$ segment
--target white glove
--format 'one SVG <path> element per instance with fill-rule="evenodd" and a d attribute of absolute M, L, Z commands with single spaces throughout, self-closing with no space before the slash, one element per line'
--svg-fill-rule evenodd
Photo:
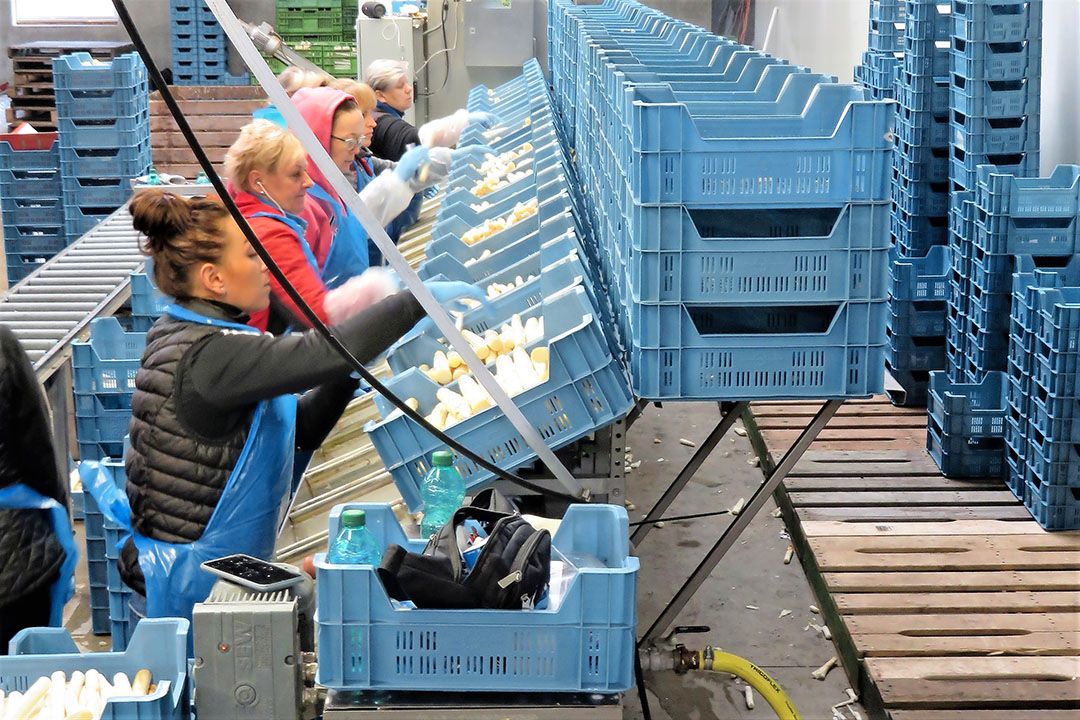
<path fill-rule="evenodd" d="M 379 302 L 397 290 L 397 284 L 389 273 L 380 268 L 369 268 L 359 276 L 353 277 L 337 288 L 328 292 L 324 299 L 324 310 L 331 325 L 338 325 L 363 310 Z"/>
<path fill-rule="evenodd" d="M 451 147 L 457 144 L 461 134 L 470 123 L 469 111 L 462 109 L 450 115 L 430 121 L 421 127 L 418 132 L 422 144 L 430 148 L 437 147 Z"/>
<path fill-rule="evenodd" d="M 387 169 L 367 184 L 359 194 L 360 199 L 368 206 L 376 217 L 378 224 L 385 227 L 395 218 L 408 207 L 413 197 L 419 191 L 412 187 L 412 183 L 408 183 L 403 180 L 391 169 Z"/>

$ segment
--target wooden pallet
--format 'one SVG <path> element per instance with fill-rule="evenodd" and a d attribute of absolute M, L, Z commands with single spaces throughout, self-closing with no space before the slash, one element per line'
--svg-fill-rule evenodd
<path fill-rule="evenodd" d="M 790 475 L 777 496 L 796 549 L 833 634 L 852 683 L 873 715 L 898 720 L 1063 720 L 1080 707 L 1080 533 L 1046 533 L 1000 480 L 946 480 L 925 452 L 925 409 L 893 407 L 883 398 L 847 402 Z M 765 403 L 753 405 L 747 426 L 766 470 L 788 449 L 819 403 Z"/>
<path fill-rule="evenodd" d="M 220 174 L 223 170 L 225 153 L 238 136 L 240 129 L 252 121 L 252 112 L 266 105 L 267 99 L 261 88 L 253 86 L 175 86 L 171 91 L 205 151 Z M 160 172 L 195 177 L 200 169 L 190 148 L 158 93 L 153 93 L 150 102 L 151 141 L 154 166 Z"/>

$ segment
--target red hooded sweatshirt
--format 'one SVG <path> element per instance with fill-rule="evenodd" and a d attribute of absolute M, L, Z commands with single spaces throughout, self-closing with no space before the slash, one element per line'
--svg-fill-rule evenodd
<path fill-rule="evenodd" d="M 322 146 L 329 152 L 333 127 L 334 114 L 343 103 L 353 100 L 351 96 L 339 90 L 327 87 L 318 88 L 302 88 L 290 98 Z M 322 264 L 327 256 L 333 239 L 332 229 L 328 224 L 317 228 L 316 238 L 312 245 L 313 251 Z M 314 183 L 318 185 L 344 209 L 344 204 L 324 175 L 309 156 L 308 161 L 308 173 Z M 334 217 L 333 209 L 326 206 L 324 201 L 312 198 L 313 203 L 323 211 L 326 217 L 332 221 Z M 311 227 L 317 218 L 311 217 L 306 212 L 303 216 Z"/>
<path fill-rule="evenodd" d="M 281 222 L 267 217 L 253 217 L 258 213 L 280 214 L 276 208 L 263 202 L 253 194 L 239 190 L 230 184 L 229 191 L 240 210 L 275 262 L 306 302 L 325 323 L 328 319 L 323 306 L 327 290 L 320 277 L 311 266 L 293 230 Z M 309 222 L 305 235 L 310 246 L 318 231 L 318 223 L 328 226 L 328 222 L 322 210 L 312 201 L 305 204 L 305 212 L 301 215 Z M 297 306 L 286 295 L 280 283 L 271 274 L 270 279 L 272 295 L 303 323 L 304 317 Z M 266 331 L 269 315 L 269 309 L 252 315 L 249 324 L 261 330 Z M 321 263 L 325 259 L 325 255 L 320 259 L 316 252 L 316 260 Z"/>

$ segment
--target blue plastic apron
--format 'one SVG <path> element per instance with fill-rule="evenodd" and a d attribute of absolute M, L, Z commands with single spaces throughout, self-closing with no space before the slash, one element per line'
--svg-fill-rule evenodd
<path fill-rule="evenodd" d="M 295 442 L 296 398 L 291 394 L 258 403 L 246 442 L 202 537 L 193 543 L 174 544 L 155 540 L 134 533 L 133 537 L 147 589 L 147 617 L 192 617 L 193 605 L 206 599 L 216 578 L 200 568 L 204 561 L 236 553 L 244 553 L 262 559 L 271 559 L 277 533 L 289 504 Z M 179 320 L 215 326 L 231 332 L 259 333 L 250 326 L 209 318 L 175 305 L 168 305 L 165 313 Z"/>
<path fill-rule="evenodd" d="M 322 269 L 321 275 L 327 289 L 334 289 L 349 279 L 362 273 L 369 267 L 368 246 L 368 237 L 358 219 L 345 209 L 338 200 L 332 198 L 324 189 L 314 184 L 308 191 L 313 196 L 327 203 L 333 209 L 335 230 L 330 250 Z"/>
<path fill-rule="evenodd" d="M 281 214 L 267 211 L 254 213 L 252 217 L 270 218 L 287 226 L 296 236 L 300 247 L 307 261 L 318 276 L 326 283 L 316 258 L 306 238 L 306 224 L 304 220 L 290 213 Z M 330 252 L 333 254 L 333 245 Z M 329 256 L 327 264 L 329 266 Z"/>
<path fill-rule="evenodd" d="M 19 510 L 41 510 L 47 512 L 52 529 L 65 553 L 65 558 L 60 567 L 59 576 L 50 589 L 50 615 L 49 626 L 54 627 L 62 627 L 64 606 L 74 595 L 75 587 L 74 574 L 78 559 L 78 551 L 74 542 L 73 531 L 67 509 L 63 507 L 53 499 L 44 496 L 22 483 L 16 483 L 0 490 L 0 508 Z"/>

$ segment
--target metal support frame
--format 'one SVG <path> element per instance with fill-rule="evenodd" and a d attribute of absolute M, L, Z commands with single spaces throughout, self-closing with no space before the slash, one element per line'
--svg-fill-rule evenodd
<path fill-rule="evenodd" d="M 676 619 L 689 601 L 797 463 L 827 424 L 835 416 L 844 400 L 828 400 L 761 485 L 756 490 L 746 505 L 724 532 L 638 642 L 639 649 L 653 645 Z M 648 515 L 648 519 L 659 519 L 661 512 L 672 502 L 734 422 L 748 407 L 748 403 L 740 402 L 724 415 L 705 443 L 694 455 Z M 638 528 L 632 537 L 639 541 L 648 534 L 647 524 Z"/>

